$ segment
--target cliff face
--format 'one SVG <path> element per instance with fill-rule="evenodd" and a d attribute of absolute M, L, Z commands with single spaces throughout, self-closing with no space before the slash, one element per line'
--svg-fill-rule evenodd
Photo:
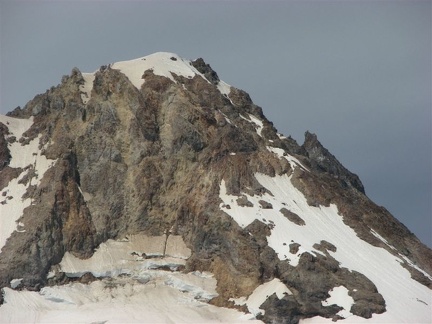
<path fill-rule="evenodd" d="M 353 301 L 349 316 L 368 318 L 393 310 L 381 286 L 347 259 L 356 259 L 353 246 L 383 253 L 406 274 L 408 285 L 414 285 L 420 299 L 430 293 L 432 266 L 432 252 L 385 210 L 369 200 L 358 177 L 346 169 L 319 142 L 314 134 L 307 133 L 303 146 L 279 134 L 245 92 L 225 84 L 202 58 L 192 63 L 167 52 L 103 67 L 93 74 L 83 74 L 76 69 L 57 86 L 36 97 L 22 109 L 16 109 L 0 121 L 0 166 L 1 218 L 10 218 L 8 230 L 2 230 L 3 246 L 0 255 L 0 287 L 11 287 L 12 279 L 21 278 L 18 289 L 37 290 L 44 286 L 69 282 L 60 265 L 66 254 L 83 260 L 91 258 L 100 244 L 110 239 L 119 240 L 131 235 L 154 237 L 173 235 L 181 238 L 191 252 L 181 272 L 208 271 L 217 279 L 217 294 L 209 302 L 215 306 L 234 307 L 253 313 L 266 322 L 296 322 L 305 317 L 343 318 L 340 305 L 326 303 L 335 287 L 344 286 Z M 254 312 L 250 304 L 237 300 L 243 296 L 247 301 L 257 288 L 276 279 L 290 292 L 280 296 L 273 291 L 260 305 L 261 312 Z M 424 304 L 416 301 L 415 305 L 423 319 L 426 313 Z M 325 236 L 325 226 L 336 230 L 338 237 Z M 363 254 L 359 262 L 382 262 Z M 57 268 L 54 279 L 50 273 Z"/>

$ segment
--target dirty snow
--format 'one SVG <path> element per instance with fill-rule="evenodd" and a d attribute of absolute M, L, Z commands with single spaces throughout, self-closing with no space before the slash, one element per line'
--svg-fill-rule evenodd
<path fill-rule="evenodd" d="M 193 292 L 182 291 L 169 285 L 165 284 L 165 277 L 153 277 L 145 284 L 140 283 L 139 279 L 133 280 L 126 278 L 105 279 L 88 284 L 74 283 L 63 286 L 45 287 L 40 292 L 16 291 L 8 288 L 4 289 L 5 302 L 0 308 L 0 318 L 2 323 L 127 323 L 244 323 L 263 323 L 252 319 L 253 315 L 245 314 L 235 310 L 213 306 L 197 299 Z"/>
<path fill-rule="evenodd" d="M 87 104 L 91 97 L 91 92 L 93 87 L 93 83 L 95 78 L 95 74 L 96 72 L 92 73 L 82 73 L 82 75 L 84 79 L 84 84 L 80 86 L 81 96 L 81 98 L 84 104 Z"/>
<path fill-rule="evenodd" d="M 267 238 L 269 246 L 274 249 L 280 259 L 288 261 L 291 265 L 296 266 L 302 253 L 307 252 L 315 255 L 323 253 L 313 248 L 314 244 L 325 240 L 337 247 L 336 252 L 329 251 L 330 255 L 340 262 L 340 266 L 362 273 L 373 282 L 386 301 L 387 312 L 379 315 L 374 314 L 372 318 L 373 322 L 419 322 L 423 323 L 432 322 L 431 308 L 432 296 L 430 289 L 411 279 L 410 273 L 400 265 L 400 259 L 391 254 L 383 248 L 376 247 L 362 240 L 356 235 L 355 231 L 344 223 L 336 205 L 332 204 L 328 207 L 321 206 L 317 207 L 309 206 L 303 194 L 292 185 L 290 177 L 286 175 L 271 177 L 257 172 L 255 176 L 258 182 L 270 191 L 274 196 L 267 194 L 250 196 L 246 193 L 242 193 L 253 203 L 254 207 L 241 207 L 236 202 L 237 196 L 227 194 L 224 180 L 220 186 L 220 197 L 222 201 L 220 208 L 229 215 L 243 228 L 247 226 L 256 219 L 271 226 L 271 234 Z M 278 211 L 283 207 L 297 214 L 305 221 L 306 225 L 300 227 L 286 218 Z M 292 242 L 300 244 L 299 252 L 295 255 L 289 253 L 289 246 Z M 267 201 L 273 205 L 273 209 L 264 209 L 260 207 L 259 200 Z M 307 323 L 325 321 L 321 318 L 305 321 Z M 364 321 L 365 319 L 352 316 L 348 320 Z"/>
<path fill-rule="evenodd" d="M 95 276 L 104 277 L 89 284 L 71 283 L 63 286 L 45 287 L 40 292 L 20 291 L 4 288 L 5 303 L 0 308 L 0 322 L 15 323 L 27 323 L 31 322 L 46 323 L 164 323 L 259 323 L 252 314 L 246 314 L 236 310 L 218 307 L 206 303 L 218 295 L 216 291 L 217 282 L 212 273 L 195 271 L 188 273 L 159 268 L 167 264 L 178 266 L 184 264 L 190 253 L 180 236 L 169 235 L 167 241 L 165 235 L 152 237 L 138 234 L 128 236 L 118 241 L 110 240 L 100 246 L 91 258 L 84 260 L 77 259 L 68 254 L 63 258 L 62 262 L 50 271 L 49 277 L 53 277 L 57 271 L 66 271 L 69 276 L 77 276 L 86 272 L 92 272 Z M 24 304 L 27 311 L 21 311 Z"/>
<path fill-rule="evenodd" d="M 55 160 L 49 160 L 42 154 L 39 148 L 40 135 L 32 140 L 26 145 L 22 145 L 19 141 L 22 137 L 25 131 L 29 129 L 33 123 L 33 116 L 29 119 L 19 119 L 6 116 L 0 115 L 0 122 L 7 126 L 10 133 L 6 138 L 16 137 L 16 142 L 7 145 L 12 157 L 9 166 L 13 168 L 30 168 L 24 171 L 16 178 L 11 180 L 5 188 L 1 191 L 0 202 L 0 251 L 10 236 L 15 231 L 24 232 L 25 224 L 16 222 L 22 216 L 25 208 L 31 205 L 31 199 L 21 199 L 26 192 L 28 187 L 32 185 L 38 185 L 44 174 L 55 162 Z M 26 185 L 18 182 L 31 171 L 31 167 L 35 170 L 36 178 L 31 181 Z"/>
<path fill-rule="evenodd" d="M 70 253 L 66 252 L 60 264 L 61 271 L 65 272 L 70 277 L 79 277 L 87 272 L 91 272 L 95 277 L 116 276 L 123 274 L 132 274 L 137 271 L 148 269 L 156 269 L 162 267 L 166 267 L 175 269 L 185 264 L 191 253 L 190 249 L 186 247 L 181 237 L 172 235 L 168 236 L 164 258 L 165 235 L 151 237 L 143 235 L 129 235 L 128 238 L 120 241 L 112 240 L 108 240 L 100 245 L 91 258 L 87 259 L 80 259 L 75 257 Z"/>

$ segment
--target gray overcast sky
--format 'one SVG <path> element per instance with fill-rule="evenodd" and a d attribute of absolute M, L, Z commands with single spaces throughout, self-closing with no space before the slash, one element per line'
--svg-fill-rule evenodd
<path fill-rule="evenodd" d="M 306 130 L 316 133 L 320 141 L 349 169 L 359 175 L 365 186 L 367 195 L 378 204 L 384 206 L 428 245 L 432 247 L 431 176 L 432 158 L 431 125 L 431 1 L 148 1 L 0 1 L 0 112 L 4 114 L 19 105 L 23 106 L 36 95 L 59 83 L 62 75 L 69 74 L 74 65 L 84 72 L 92 72 L 104 64 L 140 57 L 159 51 L 169 51 L 190 59 L 201 57 L 215 69 L 224 81 L 248 92 L 281 133 L 292 136 L 301 144 Z"/>

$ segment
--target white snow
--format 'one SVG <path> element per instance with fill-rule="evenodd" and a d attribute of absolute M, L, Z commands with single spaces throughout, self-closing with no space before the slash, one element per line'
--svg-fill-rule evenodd
<path fill-rule="evenodd" d="M 260 307 L 271 295 L 276 294 L 277 298 L 281 299 L 286 295 L 284 294 L 292 295 L 292 293 L 279 279 L 275 278 L 274 279 L 261 285 L 257 287 L 254 291 L 249 297 L 231 298 L 231 301 L 238 305 L 242 305 L 246 304 L 250 312 L 255 315 L 261 314 L 265 314 L 264 310 L 260 309 Z"/>
<path fill-rule="evenodd" d="M 403 263 L 403 260 L 405 260 L 408 265 L 417 270 L 427 277 L 430 280 L 432 280 L 432 276 L 430 275 L 426 272 L 413 263 L 409 258 L 405 256 L 400 253 L 397 254 L 403 259 L 398 262 Z M 397 250 L 394 246 L 390 245 L 386 239 L 385 239 L 375 231 L 376 230 L 371 229 L 371 233 L 380 240 L 393 250 L 397 251 Z"/>
<path fill-rule="evenodd" d="M 343 286 L 338 286 L 329 291 L 330 297 L 321 304 L 324 306 L 329 306 L 335 304 L 341 307 L 343 307 L 343 309 L 336 314 L 342 317 L 347 318 L 353 315 L 350 311 L 351 308 L 354 303 L 354 299 L 347 293 L 349 292 L 347 288 Z"/>
<path fill-rule="evenodd" d="M 21 178 L 27 173 L 23 171 L 19 177 L 11 180 L 6 188 L 1 191 L 6 192 L 6 196 L 1 196 L 2 202 L 0 205 L 0 249 L 2 249 L 6 243 L 7 240 L 13 232 L 17 230 L 17 223 L 18 219 L 22 216 L 23 210 L 31 204 L 31 199 L 26 199 L 24 200 L 20 198 L 26 193 L 27 186 L 18 183 Z"/>
<path fill-rule="evenodd" d="M 39 145 L 41 135 L 35 138 L 25 145 L 22 145 L 19 141 L 22 137 L 24 132 L 28 130 L 33 123 L 33 116 L 29 119 L 19 119 L 6 116 L 0 115 L 0 121 L 8 127 L 10 133 L 7 138 L 15 136 L 16 142 L 7 145 L 12 156 L 9 166 L 13 168 L 30 168 L 24 171 L 16 178 L 11 180 L 5 188 L 1 191 L 0 216 L 0 251 L 10 236 L 15 231 L 24 232 L 23 227 L 26 225 L 22 223 L 17 224 L 18 219 L 21 217 L 25 208 L 31 205 L 31 199 L 21 199 L 26 192 L 28 187 L 32 185 L 38 185 L 44 174 L 55 162 L 55 160 L 48 160 L 41 152 Z M 36 174 L 36 180 L 29 181 L 27 185 L 18 182 L 30 172 L 33 167 Z"/>
<path fill-rule="evenodd" d="M 232 105 L 235 105 L 229 96 L 231 90 L 231 86 L 225 82 L 221 80 L 218 81 L 217 87 L 221 94 L 228 98 Z"/>
<path fill-rule="evenodd" d="M 18 287 L 21 283 L 21 282 L 23 279 L 24 278 L 21 278 L 17 279 L 12 279 L 10 283 L 11 288 L 14 289 Z"/>
<path fill-rule="evenodd" d="M 140 89 L 145 80 L 142 77 L 145 71 L 151 69 L 155 75 L 167 77 L 176 83 L 172 73 L 188 78 L 192 78 L 196 75 L 200 75 L 206 80 L 202 74 L 192 66 L 190 60 L 183 59 L 176 54 L 165 52 L 159 52 L 144 57 L 126 61 L 117 62 L 112 65 L 111 68 L 120 70 L 124 74 L 125 74 L 136 88 Z"/>
<path fill-rule="evenodd" d="M 267 238 L 269 246 L 274 249 L 281 260 L 287 260 L 291 265 L 296 266 L 302 253 L 307 252 L 317 255 L 323 253 L 313 248 L 314 244 L 325 240 L 337 247 L 336 252 L 328 251 L 339 262 L 340 266 L 362 273 L 373 282 L 386 301 L 387 312 L 372 317 L 373 322 L 411 322 L 427 323 L 432 322 L 431 310 L 432 300 L 431 290 L 412 279 L 409 272 L 400 265 L 400 259 L 391 254 L 383 248 L 376 247 L 362 240 L 356 235 L 355 231 L 344 223 L 336 205 L 332 204 L 328 207 L 321 206 L 317 207 L 309 206 L 303 194 L 292 185 L 290 178 L 286 175 L 271 177 L 258 173 L 254 177 L 274 195 L 265 194 L 251 196 L 242 192 L 254 206 L 250 207 L 240 207 L 235 202 L 238 196 L 228 195 L 223 180 L 220 186 L 221 209 L 229 215 L 243 228 L 250 224 L 256 219 L 267 224 L 272 224 L 271 234 Z M 305 222 L 305 226 L 299 226 L 285 218 L 279 211 L 283 207 L 300 216 Z M 300 244 L 299 252 L 295 255 L 289 253 L 289 246 L 292 242 Z M 261 209 L 258 200 L 264 200 L 273 204 L 273 209 Z M 306 323 L 328 321 L 321 318 L 316 318 L 311 320 L 303 321 Z M 362 318 L 351 316 L 348 321 L 367 321 Z M 225 208 L 228 203 L 231 208 Z"/>
<path fill-rule="evenodd" d="M 229 98 L 229 94 L 231 90 L 231 86 L 225 82 L 221 80 L 220 80 L 217 85 L 217 87 L 221 93 L 221 94 L 227 96 L 225 97 Z"/>
<path fill-rule="evenodd" d="M 202 73 L 201 73 L 193 66 L 191 61 L 180 57 L 176 54 L 167 52 L 158 52 L 153 54 L 130 60 L 117 62 L 110 64 L 110 68 L 118 70 L 124 74 L 137 89 L 141 89 L 141 87 L 145 81 L 142 77 L 146 70 L 152 70 L 155 75 L 167 77 L 176 83 L 172 73 L 188 78 L 192 78 L 196 75 L 200 76 L 205 80 L 210 83 Z M 91 97 L 91 93 L 96 72 L 91 73 L 82 73 L 85 83 L 80 86 L 82 100 L 84 104 L 87 104 Z M 231 86 L 220 79 L 217 87 L 221 94 L 228 98 L 232 102 L 229 96 Z"/>

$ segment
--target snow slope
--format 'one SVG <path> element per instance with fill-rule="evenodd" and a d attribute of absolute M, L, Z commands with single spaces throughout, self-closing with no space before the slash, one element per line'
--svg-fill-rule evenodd
<path fill-rule="evenodd" d="M 259 323 L 252 314 L 246 314 L 235 310 L 213 306 L 206 302 L 217 296 L 216 287 L 217 283 L 212 274 L 199 272 L 183 273 L 175 270 L 184 264 L 190 253 L 180 236 L 149 236 L 136 234 L 117 241 L 109 240 L 101 245 L 90 259 L 84 260 L 74 258 L 71 254 L 66 254 L 59 266 L 53 266 L 48 277 L 53 277 L 59 271 L 65 271 L 69 277 L 77 277 L 87 272 L 91 272 L 100 279 L 89 284 L 71 283 L 63 286 L 45 287 L 40 292 L 18 291 L 8 288 L 4 288 L 5 303 L 0 307 L 0 323 L 28 323 L 32 322 L 45 323 L 205 323 Z M 24 304 L 27 311 L 21 312 Z"/>
<path fill-rule="evenodd" d="M 308 205 L 306 199 L 302 193 L 296 189 L 287 175 L 271 177 L 258 173 L 254 175 L 259 182 L 274 195 L 266 194 L 260 196 L 243 193 L 249 201 L 253 203 L 253 207 L 241 207 L 236 202 L 237 196 L 227 194 L 224 180 L 220 186 L 220 197 L 222 201 L 220 208 L 229 215 L 243 228 L 247 226 L 256 219 L 271 226 L 271 234 L 267 238 L 269 246 L 274 249 L 280 259 L 288 261 L 291 265 L 296 266 L 302 253 L 308 252 L 314 255 L 323 253 L 313 248 L 314 244 L 325 240 L 337 247 L 336 252 L 328 251 L 332 256 L 340 262 L 340 266 L 362 273 L 372 281 L 385 299 L 387 311 L 381 315 L 374 314 L 370 321 L 385 323 L 428 323 L 432 322 L 432 315 L 431 311 L 432 299 L 431 290 L 412 279 L 409 272 L 401 266 L 403 259 L 394 256 L 384 249 L 373 246 L 359 238 L 353 229 L 345 225 L 336 205 L 314 207 Z M 339 294 L 338 302 L 344 309 L 343 316 L 347 316 L 348 322 L 368 322 L 363 318 L 350 315 L 348 306 L 353 302 L 348 294 Z M 304 220 L 305 225 L 298 225 L 290 221 L 279 211 L 284 207 Z M 294 242 L 301 245 L 297 254 L 290 254 L 289 245 Z M 303 323 L 315 323 L 332 321 L 318 317 L 306 320 Z M 263 200 L 272 204 L 273 209 L 262 209 L 259 200 Z M 303 167 L 288 156 L 280 158 L 287 158 L 296 167 Z"/>
<path fill-rule="evenodd" d="M 161 271 L 161 276 L 150 279 L 147 284 L 143 284 L 138 281 L 125 278 L 105 279 L 101 281 L 95 281 L 88 285 L 77 283 L 54 287 L 45 287 L 40 292 L 16 291 L 8 288 L 4 289 L 6 303 L 0 307 L 0 323 L 7 323 L 145 323 L 256 323 L 262 323 L 261 321 L 251 320 L 254 316 L 241 313 L 235 310 L 213 306 L 196 299 L 194 294 L 165 284 L 166 279 Z M 25 312 L 21 311 L 25 306 Z"/>
<path fill-rule="evenodd" d="M 49 160 L 42 154 L 39 148 L 39 143 L 40 137 L 36 137 L 27 144 L 23 146 L 19 141 L 23 135 L 33 124 L 33 118 L 27 119 L 19 119 L 6 116 L 0 115 L 0 122 L 7 126 L 10 134 L 6 138 L 16 137 L 16 141 L 7 145 L 12 157 L 9 166 L 13 168 L 20 168 L 24 169 L 18 177 L 11 180 L 5 188 L 1 191 L 0 206 L 0 251 L 6 243 L 6 241 L 14 231 L 25 231 L 25 224 L 16 222 L 22 216 L 25 208 L 31 205 L 31 198 L 21 199 L 26 192 L 28 187 L 32 185 L 38 185 L 44 174 L 55 162 L 55 160 Z M 22 183 L 23 178 L 33 171 L 36 173 L 36 180 L 31 180 L 26 184 Z"/>

